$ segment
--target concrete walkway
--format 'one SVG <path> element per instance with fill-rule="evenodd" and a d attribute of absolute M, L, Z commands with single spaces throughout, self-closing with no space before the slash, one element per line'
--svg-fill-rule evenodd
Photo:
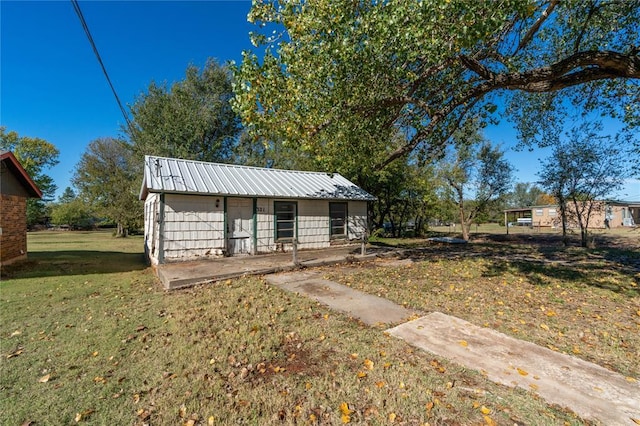
<path fill-rule="evenodd" d="M 443 357 L 469 368 L 477 370 L 493 381 L 511 387 L 517 386 L 533 392 L 551 403 L 568 408 L 584 419 L 598 420 L 605 425 L 635 425 L 634 419 L 640 420 L 640 383 L 627 381 L 624 376 L 578 358 L 553 351 L 525 341 L 517 339 L 487 328 L 479 327 L 461 319 L 435 312 L 421 318 L 392 328 L 388 332 L 414 346 Z"/>
<path fill-rule="evenodd" d="M 548 403 L 566 407 L 585 419 L 598 421 L 605 425 L 637 425 L 640 420 L 640 383 L 628 381 L 624 376 L 575 357 L 558 353 L 523 340 L 516 339 L 490 329 L 479 327 L 458 318 L 435 312 L 387 330 L 392 335 L 402 339 L 414 346 L 480 372 L 494 382 L 511 387 L 518 386 L 534 393 L 545 399 Z M 391 302 L 324 279 L 317 273 L 306 271 L 272 275 L 265 277 L 269 283 L 317 300 L 331 308 L 337 310 L 371 325 L 398 323 L 407 319 L 413 312 Z"/>
<path fill-rule="evenodd" d="M 294 272 L 294 273 L 270 275 L 265 277 L 268 282 L 289 291 L 305 295 L 326 305 L 333 309 L 354 317 L 369 325 L 395 324 L 408 320 L 415 313 L 386 299 L 361 292 L 351 288 L 319 277 L 317 273 L 311 272 Z"/>

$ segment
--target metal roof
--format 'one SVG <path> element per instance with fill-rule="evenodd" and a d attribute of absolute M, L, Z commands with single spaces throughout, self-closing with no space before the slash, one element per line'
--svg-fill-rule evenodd
<path fill-rule="evenodd" d="M 140 199 L 145 199 L 150 192 L 258 197 L 352 200 L 374 201 L 376 198 L 337 173 L 329 174 L 325 173 L 262 168 L 150 156 L 145 156 L 144 173 Z"/>

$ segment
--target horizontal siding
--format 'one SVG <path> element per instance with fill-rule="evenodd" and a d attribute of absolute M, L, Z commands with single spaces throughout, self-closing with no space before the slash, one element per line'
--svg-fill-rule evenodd
<path fill-rule="evenodd" d="M 316 249 L 328 247 L 330 242 L 329 233 L 329 202 L 325 200 L 302 200 L 298 202 L 298 238 L 299 248 L 304 249 Z"/>
<path fill-rule="evenodd" d="M 223 254 L 225 245 L 223 200 L 219 197 L 193 196 L 188 195 L 166 194 L 165 199 L 164 232 L 164 257 L 167 261 L 184 260 L 219 256 Z M 218 207 L 215 206 L 218 199 Z"/>
<path fill-rule="evenodd" d="M 261 198 L 257 200 L 257 213 L 256 217 L 257 231 L 257 253 L 269 253 L 275 251 L 274 234 L 273 209 L 274 206 L 273 199 Z"/>
<path fill-rule="evenodd" d="M 348 237 L 350 240 L 355 239 L 361 239 L 367 230 L 367 203 L 365 202 L 350 201 L 348 204 Z"/>

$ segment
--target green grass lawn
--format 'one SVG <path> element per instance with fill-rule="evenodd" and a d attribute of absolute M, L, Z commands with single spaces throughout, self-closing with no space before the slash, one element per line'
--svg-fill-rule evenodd
<path fill-rule="evenodd" d="M 245 278 L 168 293 L 162 290 L 142 258 L 142 237 L 115 239 L 109 233 L 41 232 L 29 234 L 29 261 L 6 269 L 0 283 L 0 418 L 5 425 L 54 425 L 75 423 L 103 425 L 128 424 L 174 425 L 179 424 L 409 424 L 453 425 L 486 424 L 582 424 L 581 420 L 561 409 L 549 406 L 531 393 L 494 384 L 481 375 L 421 351 L 304 298 L 269 286 L 259 277 Z M 577 341 L 578 355 L 628 375 L 637 374 L 640 305 L 637 293 L 581 284 L 571 274 L 552 280 L 548 271 L 528 271 L 514 264 L 482 259 L 463 261 L 444 256 L 417 258 L 414 267 L 355 268 L 326 270 L 332 278 L 423 310 L 440 310 L 526 338 L 530 329 L 538 330 L 542 318 L 551 336 L 540 342 L 571 351 Z M 631 287 L 638 279 L 620 269 L 620 275 L 614 275 L 617 285 Z M 489 287 L 475 287 L 478 282 L 491 282 L 496 291 L 489 293 Z M 572 255 L 587 258 L 585 251 Z M 507 296 L 511 287 L 517 295 Z M 457 311 L 466 305 L 468 313 Z M 515 323 L 520 331 L 509 330 Z"/>

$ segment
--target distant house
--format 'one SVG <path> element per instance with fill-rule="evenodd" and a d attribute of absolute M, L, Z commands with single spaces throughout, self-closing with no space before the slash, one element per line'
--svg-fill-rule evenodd
<path fill-rule="evenodd" d="M 299 249 L 315 249 L 362 238 L 367 229 L 367 203 L 375 198 L 339 174 L 272 169 L 146 156 L 140 199 L 145 201 L 145 253 L 152 264 L 214 257 L 258 254 L 290 250 L 295 239 Z"/>
<path fill-rule="evenodd" d="M 0 153 L 0 265 L 7 265 L 13 262 L 27 258 L 27 229 L 26 202 L 27 198 L 41 198 L 43 194 L 26 172 L 13 153 L 6 151 Z"/>
<path fill-rule="evenodd" d="M 633 227 L 640 223 L 640 202 L 633 202 L 611 201 L 601 200 L 603 201 L 593 201 L 592 211 L 589 222 L 589 228 L 606 228 L 608 223 L 609 228 Z M 505 219 L 505 224 L 518 225 L 527 225 L 537 227 L 542 227 L 561 228 L 560 210 L 558 205 L 542 205 L 508 209 L 504 211 Z M 572 203 L 567 203 L 567 226 L 570 228 L 578 228 L 578 223 L 576 217 L 577 213 Z"/>

